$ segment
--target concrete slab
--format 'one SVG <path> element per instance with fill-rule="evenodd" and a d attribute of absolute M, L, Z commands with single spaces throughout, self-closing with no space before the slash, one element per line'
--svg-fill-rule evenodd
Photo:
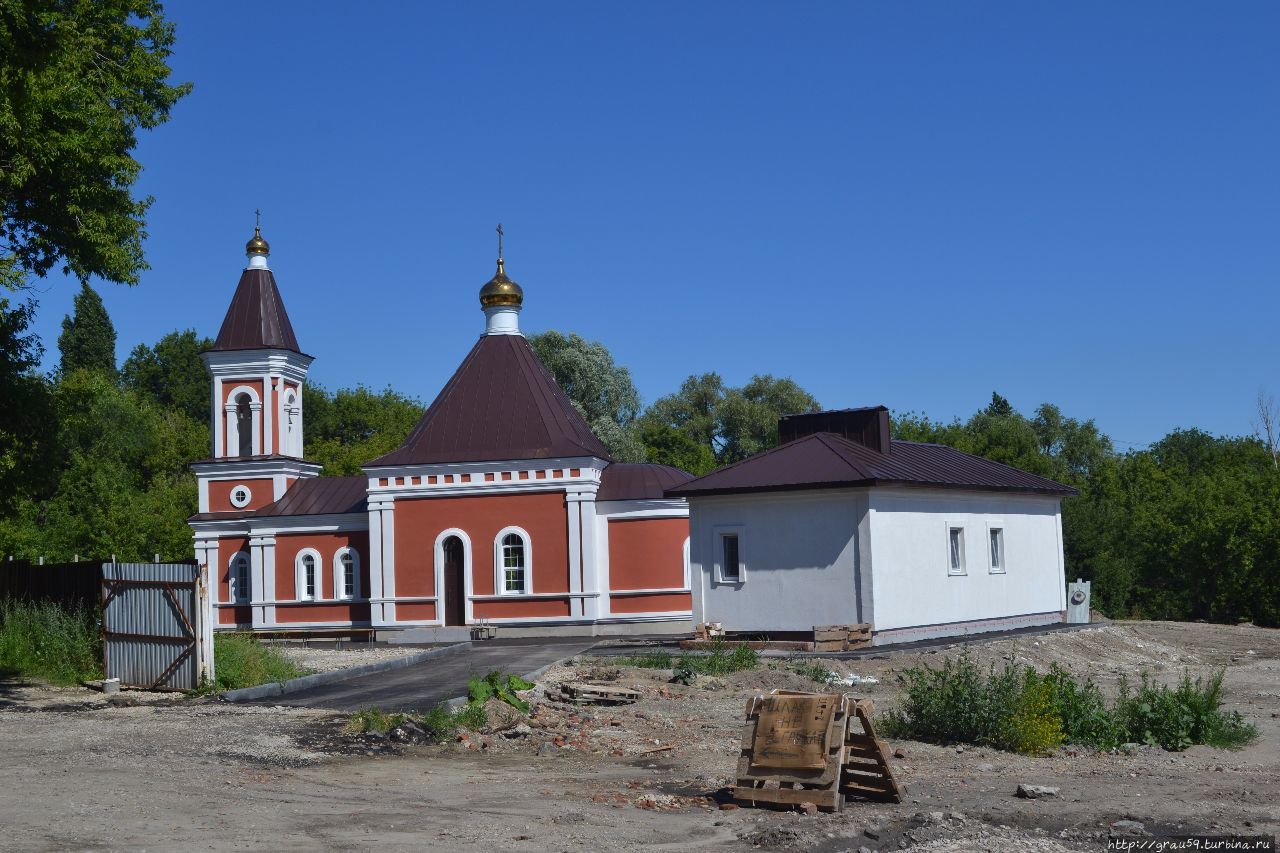
<path fill-rule="evenodd" d="M 590 637 L 499 640 L 478 642 L 462 652 L 446 657 L 428 660 L 390 671 L 381 672 L 259 700 L 256 704 L 279 705 L 330 709 L 349 712 L 374 707 L 387 711 L 427 710 L 450 699 L 465 695 L 469 678 L 485 675 L 495 669 L 523 676 L 589 649 L 598 641 Z"/>

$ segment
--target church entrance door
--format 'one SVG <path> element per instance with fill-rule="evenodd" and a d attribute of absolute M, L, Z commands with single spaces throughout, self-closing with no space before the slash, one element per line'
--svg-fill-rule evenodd
<path fill-rule="evenodd" d="M 465 622 L 464 544 L 458 536 L 450 536 L 443 542 L 444 566 L 444 600 L 445 615 L 444 625 L 449 626 L 463 626 Z"/>

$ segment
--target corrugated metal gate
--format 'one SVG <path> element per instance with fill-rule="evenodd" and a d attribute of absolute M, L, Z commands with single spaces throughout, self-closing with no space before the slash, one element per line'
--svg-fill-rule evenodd
<path fill-rule="evenodd" d="M 202 674 L 212 678 L 212 644 L 208 624 L 207 586 L 201 566 L 194 563 L 105 563 L 102 568 L 102 626 L 104 646 L 104 670 L 107 678 L 119 678 L 122 685 L 157 690 L 185 690 L 198 688 Z"/>

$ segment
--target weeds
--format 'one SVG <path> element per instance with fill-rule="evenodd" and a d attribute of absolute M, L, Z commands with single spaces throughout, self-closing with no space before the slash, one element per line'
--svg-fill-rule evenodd
<path fill-rule="evenodd" d="M 517 691 L 532 689 L 535 685 L 518 676 L 494 670 L 482 678 L 471 678 L 468 683 L 469 704 L 481 705 L 490 698 L 496 698 L 510 705 L 523 713 L 529 713 L 529 704 L 517 695 Z"/>
<path fill-rule="evenodd" d="M 667 652 L 652 652 L 633 656 L 622 656 L 611 658 L 610 662 L 619 666 L 628 666 L 640 668 L 661 669 L 669 669 L 673 667 L 673 659 L 671 654 Z"/>
<path fill-rule="evenodd" d="M 306 674 L 275 649 L 264 645 L 253 635 L 241 633 L 219 633 L 214 636 L 215 672 L 216 689 L 228 690 L 290 680 Z"/>
<path fill-rule="evenodd" d="M 69 608 L 52 603 L 31 603 L 5 599 L 0 602 L 0 671 L 41 679 L 57 685 L 67 685 L 102 676 L 101 639 L 97 613 L 84 608 Z"/>
<path fill-rule="evenodd" d="M 707 655 L 683 655 L 673 667 L 678 671 L 683 670 L 694 674 L 718 676 L 755 668 L 759 665 L 759 653 L 745 643 L 730 643 L 721 638 L 715 638 Z"/>
<path fill-rule="evenodd" d="M 829 686 L 842 682 L 840 676 L 833 672 L 825 665 L 818 660 L 794 659 L 788 661 L 787 668 L 799 675 L 824 686 Z"/>
<path fill-rule="evenodd" d="M 1109 750 L 1128 742 L 1143 742 L 1176 751 L 1200 743 L 1226 748 L 1239 748 L 1256 737 L 1257 730 L 1237 713 L 1221 711 L 1222 670 L 1203 682 L 1186 675 L 1175 690 L 1152 682 L 1145 675 L 1137 692 L 1122 682 L 1118 698 L 1110 707 L 1093 681 L 1078 682 L 1056 663 L 1045 675 L 1032 668 L 1009 665 L 998 671 L 993 665 L 984 675 L 966 654 L 937 668 L 926 665 L 900 673 L 907 693 L 901 709 L 885 715 L 882 726 L 886 734 L 939 743 L 968 743 L 1033 754 L 1052 750 L 1064 742 Z"/>

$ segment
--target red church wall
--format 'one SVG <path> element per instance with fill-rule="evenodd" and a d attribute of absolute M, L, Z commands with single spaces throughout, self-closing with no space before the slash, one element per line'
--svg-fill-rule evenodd
<path fill-rule="evenodd" d="M 362 597 L 367 597 L 370 589 L 368 560 L 369 550 L 369 536 L 366 530 L 324 534 L 315 533 L 299 534 L 277 534 L 275 552 L 276 600 L 297 599 L 295 562 L 299 553 L 306 548 L 314 549 L 320 556 L 319 576 L 317 586 L 317 599 L 334 599 L 334 575 L 333 560 L 335 552 L 342 547 L 351 547 L 359 554 L 360 586 Z M 298 608 L 290 607 L 277 609 L 278 618 L 282 621 L 310 621 L 311 617 L 285 616 Z M 346 616 L 334 616 L 314 621 L 333 621 L 350 618 Z M 303 609 L 321 606 L 321 601 L 306 604 Z M 354 606 L 340 602 L 336 607 L 343 608 Z M 364 606 L 364 618 L 368 619 L 368 607 Z"/>
<path fill-rule="evenodd" d="M 230 481 L 209 481 L 209 511 L 213 512 L 257 510 L 274 502 L 274 482 L 270 478 Z M 230 500 L 231 491 L 238 485 L 246 485 L 251 490 L 251 501 L 244 507 L 235 507 Z"/>
<path fill-rule="evenodd" d="M 610 597 L 610 611 L 616 614 L 639 613 L 656 613 L 691 610 L 691 593 L 678 593 L 676 594 L 660 594 L 638 595 L 619 597 Z"/>
<path fill-rule="evenodd" d="M 685 589 L 683 542 L 689 537 L 689 524 L 686 518 L 658 518 L 660 519 L 612 520 L 608 523 L 609 555 L 609 590 L 661 589 Z M 679 609 L 662 607 L 657 610 Z M 615 600 L 613 609 L 618 610 Z"/>
<path fill-rule="evenodd" d="M 371 618 L 370 605 L 357 603 L 321 603 L 277 605 L 276 610 L 277 622 L 281 624 L 325 622 L 369 622 Z"/>
<path fill-rule="evenodd" d="M 512 618 L 531 618 L 562 617 L 570 615 L 569 599 L 533 599 L 495 600 L 474 602 L 474 614 L 477 619 Z"/>
<path fill-rule="evenodd" d="M 241 551 L 249 554 L 249 541 L 247 537 L 221 538 L 218 543 L 218 565 L 211 568 L 211 572 L 217 579 L 217 601 L 227 603 L 230 599 L 230 560 L 237 553 Z"/>
<path fill-rule="evenodd" d="M 249 626 L 252 620 L 251 608 L 247 606 L 240 607 L 227 607 L 219 608 L 218 615 L 219 624 L 226 625 L 242 625 Z"/>
<path fill-rule="evenodd" d="M 396 621 L 434 621 L 436 617 L 435 604 L 428 602 L 419 602 L 415 603 L 396 603 Z"/>
<path fill-rule="evenodd" d="M 472 586 L 474 595 L 494 595 L 494 540 L 501 529 L 517 525 L 529 534 L 533 593 L 569 592 L 568 524 L 565 493 L 549 492 L 508 495 L 428 498 L 395 501 L 395 591 L 397 596 L 434 596 L 435 540 L 445 530 L 455 528 L 466 531 L 472 546 Z M 503 616 L 543 616 L 568 614 L 567 602 L 552 600 L 543 602 L 507 602 L 476 602 L 476 618 L 497 618 Z M 396 606 L 399 618 L 408 619 L 404 604 Z"/>

